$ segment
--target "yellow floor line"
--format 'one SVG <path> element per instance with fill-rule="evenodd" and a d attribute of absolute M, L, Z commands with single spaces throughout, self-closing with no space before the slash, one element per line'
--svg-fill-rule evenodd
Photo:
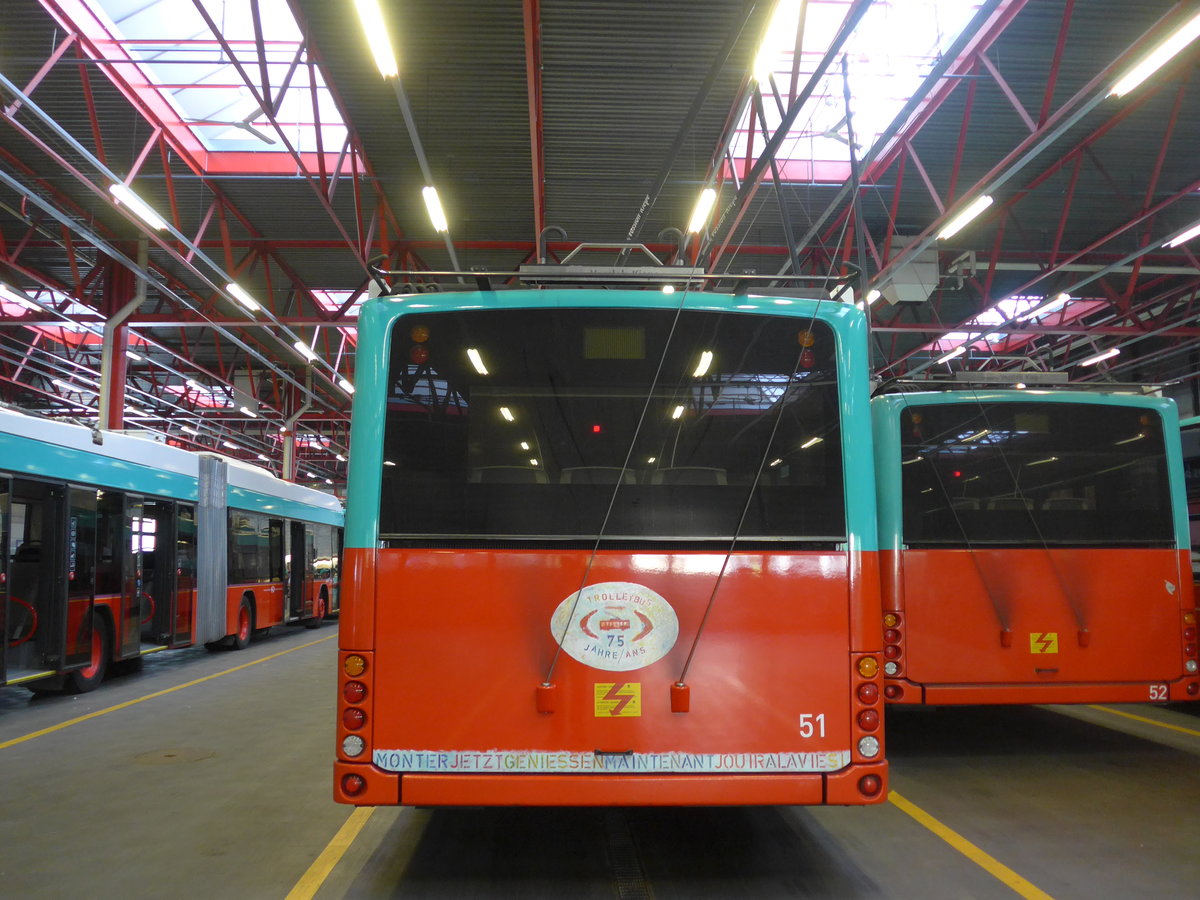
<path fill-rule="evenodd" d="M 947 843 L 1021 896 L 1033 900 L 1053 900 L 1049 895 L 944 824 L 894 791 L 889 791 L 890 802 Z"/>
<path fill-rule="evenodd" d="M 288 894 L 284 900 L 311 900 L 366 824 L 376 807 L 361 807 L 354 810 L 326 847 Z"/>
<path fill-rule="evenodd" d="M 25 742 L 113 712 L 193 686 L 269 661 L 299 650 L 336 638 L 336 633 L 328 636 L 243 664 L 132 700 L 65 721 L 59 724 L 0 743 L 0 751 Z"/>
<path fill-rule="evenodd" d="M 1090 704 L 1091 708 L 1118 716 L 1196 737 L 1200 737 L 1200 731 L 1163 722 L 1100 705 Z"/>

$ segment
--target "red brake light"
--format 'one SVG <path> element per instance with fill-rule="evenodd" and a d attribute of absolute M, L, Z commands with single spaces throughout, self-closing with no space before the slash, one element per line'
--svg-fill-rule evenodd
<path fill-rule="evenodd" d="M 860 701 L 867 704 L 872 704 L 876 702 L 879 695 L 878 686 L 873 683 L 865 683 L 858 686 L 857 694 Z"/>
<path fill-rule="evenodd" d="M 857 719 L 859 727 L 866 731 L 873 731 L 877 729 L 879 724 L 879 715 L 874 709 L 862 710 L 858 715 Z"/>
<path fill-rule="evenodd" d="M 858 786 L 859 790 L 864 796 L 871 797 L 876 796 L 880 791 L 882 787 L 882 781 L 878 775 L 868 774 L 859 779 Z"/>
<path fill-rule="evenodd" d="M 885 642 L 890 643 L 898 643 L 900 639 L 900 633 L 894 629 L 888 629 L 884 631 L 883 637 Z"/>
<path fill-rule="evenodd" d="M 901 655 L 901 651 L 899 647 L 895 645 L 889 645 L 884 648 L 884 656 L 888 659 L 895 660 Z"/>
<path fill-rule="evenodd" d="M 367 692 L 366 685 L 361 682 L 355 681 L 350 681 L 345 684 L 343 688 L 343 696 L 347 703 L 360 703 L 365 699 Z"/>
<path fill-rule="evenodd" d="M 366 719 L 366 714 L 361 708 L 348 708 L 343 713 L 343 726 L 349 730 L 354 731 L 361 729 L 365 725 Z"/>
<path fill-rule="evenodd" d="M 342 789 L 344 793 L 350 796 L 356 796 L 364 790 L 366 785 L 364 779 L 360 776 L 356 774 L 348 774 L 343 776 L 341 783 Z"/>

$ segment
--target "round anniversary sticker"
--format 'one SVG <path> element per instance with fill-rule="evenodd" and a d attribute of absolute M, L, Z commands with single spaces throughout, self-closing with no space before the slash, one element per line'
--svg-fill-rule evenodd
<path fill-rule="evenodd" d="M 635 583 L 607 582 L 587 586 L 582 589 L 577 602 L 573 591 L 557 607 L 551 622 L 552 635 L 572 658 L 591 667 L 612 671 L 628 671 L 647 666 L 663 658 L 673 648 L 678 636 L 678 619 L 672 607 L 661 595 L 647 587 Z"/>

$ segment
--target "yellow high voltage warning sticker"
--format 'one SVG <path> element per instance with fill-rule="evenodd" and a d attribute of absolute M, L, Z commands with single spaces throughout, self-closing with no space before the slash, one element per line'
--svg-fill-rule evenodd
<path fill-rule="evenodd" d="M 1058 634 L 1053 632 L 1047 633 L 1039 633 L 1035 632 L 1030 634 L 1030 649 L 1032 654 L 1056 654 L 1059 652 L 1058 645 Z"/>
<path fill-rule="evenodd" d="M 594 688 L 594 713 L 596 717 L 641 716 L 641 683 L 595 683 Z"/>

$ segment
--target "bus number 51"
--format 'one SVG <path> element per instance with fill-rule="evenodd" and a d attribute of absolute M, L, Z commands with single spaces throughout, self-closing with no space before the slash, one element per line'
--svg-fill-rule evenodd
<path fill-rule="evenodd" d="M 800 731 L 801 738 L 825 737 L 825 715 L 805 713 L 800 715 L 799 719 Z"/>

